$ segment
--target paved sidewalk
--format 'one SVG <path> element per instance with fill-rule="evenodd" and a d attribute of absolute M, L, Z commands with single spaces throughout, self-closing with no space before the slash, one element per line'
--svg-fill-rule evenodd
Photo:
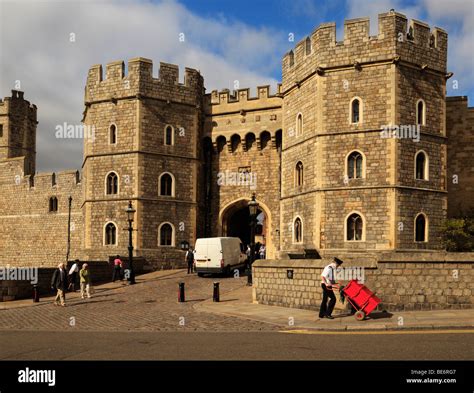
<path fill-rule="evenodd" d="M 335 320 L 319 319 L 317 311 L 306 310 L 256 304 L 252 303 L 252 288 L 244 287 L 220 296 L 220 303 L 209 300 L 193 305 L 197 311 L 238 317 L 278 325 L 285 329 L 304 330 L 353 331 L 363 331 L 412 329 L 445 329 L 474 328 L 474 310 L 448 310 L 426 311 L 395 312 L 391 313 L 374 312 L 363 321 L 357 321 L 353 316 L 336 309 L 333 314 Z"/>

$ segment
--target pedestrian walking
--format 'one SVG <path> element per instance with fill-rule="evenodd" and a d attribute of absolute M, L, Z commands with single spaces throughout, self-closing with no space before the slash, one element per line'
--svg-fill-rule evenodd
<path fill-rule="evenodd" d="M 260 255 L 259 252 L 261 245 L 261 243 L 259 242 L 257 242 L 254 247 L 254 260 L 260 259 Z"/>
<path fill-rule="evenodd" d="M 68 274 L 69 276 L 69 285 L 68 287 L 69 291 L 75 292 L 75 284 L 77 279 L 77 275 L 79 271 L 79 261 L 80 260 L 76 259 L 70 269 Z"/>
<path fill-rule="evenodd" d="M 260 259 L 265 259 L 266 255 L 266 249 L 265 244 L 262 244 L 260 247 L 259 253 L 260 255 Z"/>
<path fill-rule="evenodd" d="M 119 278 L 121 282 L 123 280 L 122 269 L 123 264 L 119 256 L 120 255 L 117 255 L 114 261 L 114 265 L 112 281 L 115 282 L 117 278 L 118 280 Z"/>
<path fill-rule="evenodd" d="M 57 292 L 54 302 L 55 306 L 56 305 L 66 306 L 65 299 L 65 294 L 67 290 L 68 286 L 68 280 L 67 273 L 65 269 L 65 264 L 61 262 L 58 266 L 58 269 L 55 270 L 52 278 L 51 285 L 52 289 L 56 290 Z"/>
<path fill-rule="evenodd" d="M 187 270 L 187 274 L 191 274 L 193 273 L 194 257 L 194 252 L 192 248 L 189 248 L 186 253 L 185 257 L 185 261 L 186 259 L 188 269 Z"/>
<path fill-rule="evenodd" d="M 334 258 L 333 262 L 325 267 L 321 275 L 322 280 L 321 285 L 323 292 L 322 300 L 319 313 L 319 318 L 324 318 L 333 319 L 332 314 L 334 307 L 336 303 L 336 297 L 333 290 L 333 286 L 337 285 L 335 278 L 335 270 L 344 262 L 338 258 Z"/>
<path fill-rule="evenodd" d="M 80 282 L 81 298 L 84 299 L 86 294 L 87 298 L 91 298 L 91 290 L 90 285 L 91 283 L 90 272 L 88 269 L 88 264 L 86 263 L 84 264 L 83 264 L 79 274 L 80 278 Z"/>
<path fill-rule="evenodd" d="M 250 245 L 247 245 L 246 253 L 247 257 L 247 260 L 250 260 L 251 254 L 251 249 Z"/>

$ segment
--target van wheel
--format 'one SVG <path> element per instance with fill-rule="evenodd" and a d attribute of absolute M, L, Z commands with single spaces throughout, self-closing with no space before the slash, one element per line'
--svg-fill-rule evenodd
<path fill-rule="evenodd" d="M 204 273 L 197 273 L 198 277 L 203 277 L 204 275 Z"/>
<path fill-rule="evenodd" d="M 224 275 L 227 277 L 229 277 L 231 273 L 231 270 L 230 265 L 227 265 L 224 270 Z"/>

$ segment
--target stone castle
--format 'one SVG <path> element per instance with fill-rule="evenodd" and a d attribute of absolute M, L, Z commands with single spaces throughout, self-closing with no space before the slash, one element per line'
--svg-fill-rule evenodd
<path fill-rule="evenodd" d="M 53 173 L 35 173 L 37 108 L 24 99 L 23 92 L 16 91 L 0 103 L 0 265 L 53 266 L 65 260 L 69 226 L 71 235 L 69 259 L 104 261 L 117 254 L 127 255 L 128 237 L 126 208 L 130 199 L 136 211 L 134 219 L 134 253 L 156 269 L 184 264 L 183 241 L 193 245 L 197 237 L 236 235 L 248 242 L 248 202 L 254 192 L 260 207 L 258 237 L 267 247 L 267 258 L 276 259 L 316 249 L 322 256 L 349 254 L 442 249 L 442 221 L 474 207 L 474 108 L 469 108 L 465 97 L 446 97 L 447 69 L 447 33 L 392 11 L 378 16 L 379 35 L 369 36 L 369 18 L 344 21 L 344 41 L 337 42 L 335 23 L 322 24 L 282 58 L 282 82 L 273 96 L 268 85 L 257 87 L 257 96 L 251 96 L 249 89 L 205 93 L 203 75 L 187 67 L 181 82 L 177 66 L 161 62 L 156 78 L 151 60 L 140 58 L 129 60 L 127 73 L 123 61 L 106 64 L 104 75 L 101 64 L 90 67 L 85 88 L 84 126 L 94 129 L 94 139 L 85 139 L 82 170 Z"/>

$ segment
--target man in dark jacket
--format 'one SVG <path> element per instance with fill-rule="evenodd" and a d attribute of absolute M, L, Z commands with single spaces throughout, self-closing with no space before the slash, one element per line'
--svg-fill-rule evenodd
<path fill-rule="evenodd" d="M 65 269 L 65 265 L 66 264 L 62 263 L 58 265 L 58 269 L 54 273 L 52 278 L 51 285 L 52 289 L 57 290 L 57 294 L 54 303 L 56 305 L 66 306 L 65 301 L 65 294 L 67 290 L 68 286 L 68 282 L 67 273 Z"/>
<path fill-rule="evenodd" d="M 187 264 L 188 269 L 187 272 L 188 274 L 192 274 L 193 273 L 194 257 L 193 249 L 191 248 L 189 248 L 186 253 L 185 257 Z"/>

